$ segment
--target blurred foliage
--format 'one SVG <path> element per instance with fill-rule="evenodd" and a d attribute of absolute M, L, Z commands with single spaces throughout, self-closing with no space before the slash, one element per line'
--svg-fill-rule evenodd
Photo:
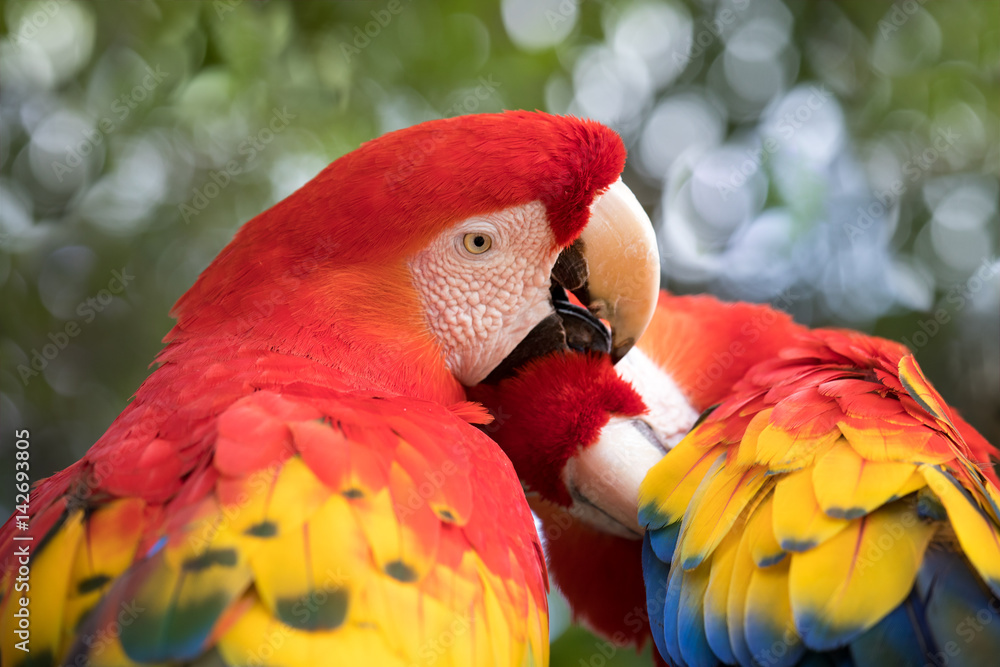
<path fill-rule="evenodd" d="M 0 314 L 2 459 L 10 462 L 14 428 L 31 429 L 33 477 L 45 476 L 78 458 L 113 420 L 143 378 L 170 325 L 169 308 L 243 222 L 293 191 L 334 158 L 385 132 L 439 116 L 527 107 L 594 117 L 620 130 L 631 152 L 625 178 L 658 224 L 666 287 L 774 303 L 807 324 L 849 326 L 907 342 L 942 393 L 994 442 L 1000 442 L 1000 270 L 997 258 L 1000 157 L 1000 6 L 993 0 L 954 2 L 860 2 L 643 0 L 632 2 L 558 0 L 315 2 L 216 0 L 201 2 L 10 1 L 3 3 L 0 45 Z M 555 642 L 552 662 L 563 665 L 636 664 L 634 654 L 602 655 L 598 640 L 574 627 Z M 555 601 L 553 636 L 567 629 L 565 605 Z"/>

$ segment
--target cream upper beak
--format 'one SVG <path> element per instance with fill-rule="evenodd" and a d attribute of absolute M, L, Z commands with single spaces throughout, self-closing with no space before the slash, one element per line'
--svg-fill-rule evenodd
<path fill-rule="evenodd" d="M 583 246 L 581 253 L 586 260 L 589 273 L 587 285 L 590 299 L 588 307 L 593 314 L 609 323 L 612 330 L 612 361 L 617 362 L 630 350 L 651 321 L 657 302 L 660 279 L 659 257 L 652 223 L 634 195 L 620 178 L 602 194 L 597 197 L 591 206 L 591 216 L 579 239 Z"/>

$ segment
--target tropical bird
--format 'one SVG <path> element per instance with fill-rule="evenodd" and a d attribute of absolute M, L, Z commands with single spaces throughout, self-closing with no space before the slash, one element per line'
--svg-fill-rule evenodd
<path fill-rule="evenodd" d="M 533 520 L 511 463 L 482 429 L 490 416 L 466 398 L 466 388 L 502 372 L 506 359 L 559 332 L 559 346 L 623 357 L 641 334 L 655 307 L 658 262 L 649 219 L 620 179 L 626 153 L 618 135 L 596 122 L 523 111 L 436 120 L 382 136 L 336 160 L 297 192 L 246 223 L 177 303 L 158 364 L 126 408 L 81 460 L 38 484 L 1 531 L 3 665 L 225 664 L 230 665 L 545 665 L 548 653 L 546 573 Z M 580 306 L 561 300 L 560 276 L 589 271 L 588 296 Z M 633 270 L 646 265 L 644 282 Z"/>

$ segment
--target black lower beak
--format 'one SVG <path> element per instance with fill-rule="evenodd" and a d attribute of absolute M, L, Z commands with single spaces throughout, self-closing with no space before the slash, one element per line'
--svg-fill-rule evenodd
<path fill-rule="evenodd" d="M 517 370 L 530 361 L 557 351 L 572 350 L 578 352 L 591 351 L 609 355 L 613 347 L 609 329 L 588 310 L 570 302 L 563 287 L 552 284 L 551 297 L 555 312 L 539 322 L 502 362 L 483 380 L 483 384 L 497 384 L 502 380 L 515 374 Z"/>
<path fill-rule="evenodd" d="M 610 331 L 598 318 L 587 309 L 572 303 L 568 300 L 565 290 L 555 284 L 551 289 L 552 301 L 557 315 L 561 319 L 568 348 L 579 352 L 592 351 L 601 353 L 610 354 L 612 349 L 612 339 Z"/>

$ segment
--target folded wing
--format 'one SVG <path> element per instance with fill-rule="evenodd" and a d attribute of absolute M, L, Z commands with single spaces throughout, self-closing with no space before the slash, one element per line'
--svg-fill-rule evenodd
<path fill-rule="evenodd" d="M 235 402 L 216 418 L 211 452 L 181 480 L 177 493 L 163 502 L 140 497 L 114 497 L 78 478 L 34 520 L 30 591 L 15 594 L 16 563 L 5 568 L 2 609 L 3 665 L 52 664 L 129 665 L 191 662 L 213 653 L 224 664 L 377 664 L 504 665 L 546 664 L 548 648 L 544 568 L 531 517 L 509 463 L 486 437 L 460 417 L 482 418 L 417 400 L 330 394 L 323 400 L 261 390 Z M 14 605 L 21 594 L 29 597 L 32 620 L 31 654 L 13 649 Z M 6 555 L 14 549 L 10 524 L 2 534 Z"/>
<path fill-rule="evenodd" d="M 658 650 L 676 665 L 794 665 L 806 660 L 879 665 L 923 665 L 944 655 L 951 665 L 990 665 L 1000 653 L 1000 491 L 989 457 L 997 451 L 950 409 L 903 346 L 850 331 L 798 331 L 793 342 L 775 357 L 756 365 L 647 476 L 640 494 L 640 522 L 648 527 L 643 550 L 648 606 Z"/>

